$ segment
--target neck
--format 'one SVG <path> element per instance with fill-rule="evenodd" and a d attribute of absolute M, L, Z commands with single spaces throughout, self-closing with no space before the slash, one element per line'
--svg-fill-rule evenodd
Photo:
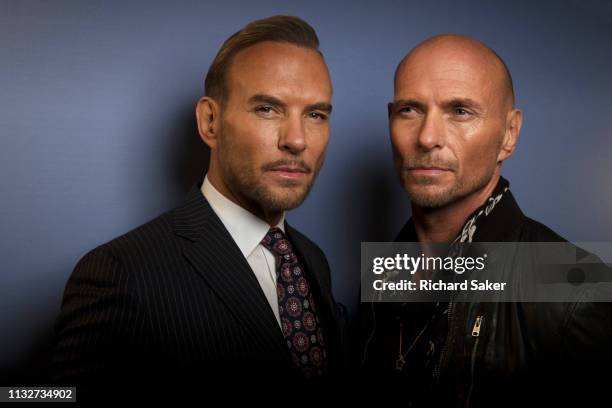
<path fill-rule="evenodd" d="M 213 166 L 211 164 L 207 173 L 208 180 L 221 194 L 233 202 L 267 223 L 272 227 L 276 226 L 282 218 L 283 211 L 273 211 L 265 208 L 243 197 L 237 191 L 233 191 L 227 184 L 224 179 L 220 176 L 219 172 L 214 170 Z"/>
<path fill-rule="evenodd" d="M 497 168 L 491 180 L 482 188 L 460 199 L 440 208 L 432 208 L 420 207 L 412 204 L 412 216 L 415 228 L 419 241 L 423 243 L 449 243 L 456 237 L 469 215 L 486 201 L 487 198 L 491 195 L 497 184 L 500 176 L 499 168 Z"/>

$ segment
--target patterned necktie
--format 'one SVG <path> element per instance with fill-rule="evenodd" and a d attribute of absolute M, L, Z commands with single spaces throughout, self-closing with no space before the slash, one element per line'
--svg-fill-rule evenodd
<path fill-rule="evenodd" d="M 276 259 L 277 292 L 282 331 L 291 355 L 294 364 L 300 371 L 305 378 L 313 378 L 322 376 L 327 368 L 325 345 L 322 332 L 316 312 L 316 307 L 305 272 L 292 248 L 291 244 L 280 228 L 271 228 L 263 240 L 262 245 L 273 253 Z"/>

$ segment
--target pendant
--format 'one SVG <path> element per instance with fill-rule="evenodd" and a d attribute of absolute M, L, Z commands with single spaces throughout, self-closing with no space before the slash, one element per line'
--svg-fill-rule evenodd
<path fill-rule="evenodd" d="M 404 356 L 400 354 L 398 359 L 396 361 L 395 365 L 395 369 L 398 371 L 402 371 L 406 361 L 405 362 Z"/>

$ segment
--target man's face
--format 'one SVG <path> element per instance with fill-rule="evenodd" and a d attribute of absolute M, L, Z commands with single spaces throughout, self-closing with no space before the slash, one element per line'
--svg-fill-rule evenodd
<path fill-rule="evenodd" d="M 412 202 L 418 206 L 432 208 L 442 207 L 482 189 L 490 182 L 500 161 L 500 149 L 505 130 L 508 105 L 500 78 L 502 69 L 457 48 L 442 47 L 437 49 L 416 50 L 401 66 L 396 77 L 394 102 L 390 106 L 390 131 L 393 148 L 395 168 Z"/>
<path fill-rule="evenodd" d="M 234 56 L 227 76 L 228 96 L 221 108 L 221 119 L 217 147 L 217 151 L 221 174 L 227 186 L 238 199 L 268 211 L 279 211 L 297 207 L 306 197 L 323 162 L 329 135 L 329 116 L 331 112 L 332 87 L 328 71 L 323 59 L 317 51 L 285 43 L 263 42 L 241 51 Z"/>

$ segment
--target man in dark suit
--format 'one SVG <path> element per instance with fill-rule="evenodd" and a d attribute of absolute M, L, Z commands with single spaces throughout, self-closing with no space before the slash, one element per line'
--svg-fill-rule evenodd
<path fill-rule="evenodd" d="M 322 164 L 328 141 L 332 91 L 331 81 L 313 28 L 296 17 L 276 16 L 248 24 L 224 43 L 208 71 L 205 84 L 206 94 L 197 104 L 196 112 L 199 133 L 212 152 L 208 171 L 202 185 L 193 187 L 183 204 L 126 234 L 92 250 L 79 261 L 68 282 L 56 327 L 57 337 L 53 369 L 55 382 L 95 391 L 105 384 L 144 392 L 142 387 L 184 385 L 198 391 L 215 391 L 212 385 L 242 383 L 276 385 L 283 381 L 332 378 L 343 366 L 342 317 L 332 295 L 328 260 L 318 246 L 285 222 L 285 211 L 299 206 L 307 195 Z"/>

